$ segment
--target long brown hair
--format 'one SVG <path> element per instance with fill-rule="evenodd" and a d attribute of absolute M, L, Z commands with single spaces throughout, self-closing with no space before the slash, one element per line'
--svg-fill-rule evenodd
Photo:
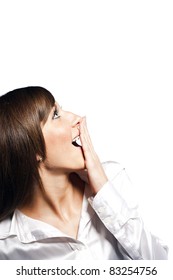
<path fill-rule="evenodd" d="M 12 214 L 15 209 L 31 200 L 34 193 L 34 186 L 41 186 L 41 181 L 38 170 L 39 164 L 37 160 L 37 154 L 45 160 L 46 154 L 45 144 L 41 128 L 41 125 L 46 121 L 51 109 L 55 103 L 55 99 L 49 91 L 41 87 L 26 87 L 11 91 L 1 96 L 0 97 L 0 220 Z"/>

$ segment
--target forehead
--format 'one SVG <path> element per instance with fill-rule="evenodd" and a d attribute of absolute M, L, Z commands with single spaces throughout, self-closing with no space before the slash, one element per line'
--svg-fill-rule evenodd
<path fill-rule="evenodd" d="M 48 119 L 51 118 L 52 118 L 52 114 L 54 113 L 54 110 L 59 110 L 61 108 L 57 101 L 56 100 L 53 106 L 50 111 L 48 118 Z"/>
<path fill-rule="evenodd" d="M 57 111 L 60 107 L 61 108 L 58 102 L 56 100 L 54 104 L 54 105 L 51 109 L 50 114 L 53 110 L 57 109 Z"/>
<path fill-rule="evenodd" d="M 56 108 L 61 108 L 60 104 L 56 101 L 55 100 L 55 104 Z"/>

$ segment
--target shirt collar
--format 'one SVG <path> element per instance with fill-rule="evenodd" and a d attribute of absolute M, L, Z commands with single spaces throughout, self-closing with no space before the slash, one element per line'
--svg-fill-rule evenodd
<path fill-rule="evenodd" d="M 15 236 L 23 243 L 30 243 L 39 240 L 55 237 L 64 238 L 72 238 L 66 235 L 56 228 L 48 224 L 38 220 L 33 219 L 25 215 L 21 212 L 19 210 L 15 210 L 11 221 L 9 218 L 5 220 L 0 223 L 0 239 L 4 239 L 11 236 Z M 80 233 L 91 219 L 95 213 L 88 201 L 88 199 L 91 195 L 90 190 L 88 183 L 87 171 L 85 170 L 77 173 L 86 183 L 81 214 L 81 218 L 79 226 L 79 231 L 78 236 L 80 236 Z M 113 179 L 122 169 L 121 165 L 120 165 L 115 162 L 110 161 L 103 163 L 103 167 L 109 179 Z"/>
<path fill-rule="evenodd" d="M 17 209 L 14 212 L 11 222 L 11 226 L 10 229 L 4 238 L 7 238 L 11 236 L 17 236 L 20 242 L 24 243 L 28 243 L 49 238 L 56 238 L 54 237 L 71 239 L 73 238 L 65 234 L 56 228 L 46 223 L 39 220 L 33 219 L 27 216 Z M 86 224 L 90 221 L 94 213 L 94 211 L 88 202 L 88 199 L 90 194 L 89 189 L 89 187 L 86 183 L 85 190 L 83 200 L 81 215 L 81 218 L 79 227 L 79 231 L 81 231 L 85 228 Z"/>

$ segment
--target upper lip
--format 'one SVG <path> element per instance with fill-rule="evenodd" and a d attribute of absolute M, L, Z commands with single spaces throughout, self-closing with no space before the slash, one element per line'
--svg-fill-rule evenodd
<path fill-rule="evenodd" d="M 77 140 L 78 137 L 79 139 L 79 134 L 75 136 L 72 140 L 73 143 L 76 139 Z"/>

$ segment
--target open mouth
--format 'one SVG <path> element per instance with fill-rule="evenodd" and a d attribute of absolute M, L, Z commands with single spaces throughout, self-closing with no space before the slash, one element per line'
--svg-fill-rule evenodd
<path fill-rule="evenodd" d="M 73 139 L 72 144 L 76 147 L 82 147 L 82 146 L 79 136 L 77 136 L 77 137 Z"/>

